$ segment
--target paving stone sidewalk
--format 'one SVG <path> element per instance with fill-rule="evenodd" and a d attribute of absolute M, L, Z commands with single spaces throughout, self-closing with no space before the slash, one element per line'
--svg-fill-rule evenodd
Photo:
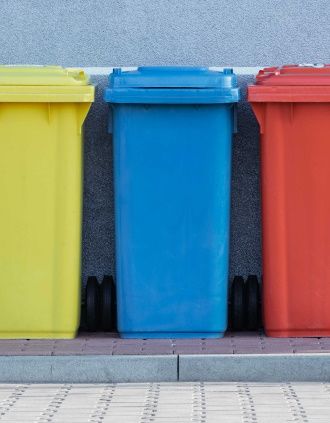
<path fill-rule="evenodd" d="M 286 354 L 313 353 L 330 353 L 330 338 L 269 338 L 260 333 L 244 332 L 242 333 L 229 333 L 221 339 L 120 339 L 117 333 L 80 333 L 76 339 L 70 340 L 0 340 L 0 356 L 23 355 L 61 356 L 74 355 L 170 355 L 193 354 Z"/>
<path fill-rule="evenodd" d="M 0 422 L 11 422 L 88 423 L 150 423 L 154 422 L 171 423 L 184 423 L 188 422 L 203 423 L 280 423 L 284 422 L 319 423 L 328 423 L 330 419 L 330 383 L 199 383 L 158 383 L 136 384 L 92 384 L 86 385 L 65 384 L 49 385 L 0 385 Z"/>

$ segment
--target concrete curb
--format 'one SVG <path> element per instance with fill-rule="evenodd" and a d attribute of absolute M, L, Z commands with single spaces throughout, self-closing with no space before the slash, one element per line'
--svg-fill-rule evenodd
<path fill-rule="evenodd" d="M 170 382 L 177 381 L 178 368 L 177 370 L 178 357 L 176 355 L 148 356 L 107 356 L 103 355 L 85 356 L 0 356 L 0 383 L 100 383 L 123 382 L 151 382 L 166 381 Z"/>
<path fill-rule="evenodd" d="M 206 355 L 202 356 L 192 355 L 179 355 L 179 381 L 219 381 L 234 382 L 238 381 L 251 382 L 257 382 L 320 381 L 330 381 L 330 354 L 324 354 L 279 354 L 255 355 L 251 354 L 223 355 Z"/>
<path fill-rule="evenodd" d="M 0 356 L 0 383 L 101 383 L 124 382 L 164 382 L 187 381 L 265 382 L 312 381 L 330 381 L 330 354 L 281 354 L 253 355 L 249 354 L 221 355 L 153 355 L 140 356 L 134 355 L 111 356 L 103 355 L 77 356 Z"/>

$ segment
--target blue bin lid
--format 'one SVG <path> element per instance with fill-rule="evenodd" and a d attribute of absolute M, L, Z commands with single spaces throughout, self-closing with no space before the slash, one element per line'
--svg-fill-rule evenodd
<path fill-rule="evenodd" d="M 113 70 L 109 77 L 109 87 L 105 90 L 104 101 L 111 103 L 176 103 L 180 104 L 195 103 L 199 104 L 218 103 L 229 103 L 238 102 L 240 98 L 240 90 L 237 86 L 237 78 L 231 68 L 225 68 L 222 72 L 216 71 L 201 67 L 140 67 L 136 70 L 132 71 L 123 71 L 119 68 Z"/>

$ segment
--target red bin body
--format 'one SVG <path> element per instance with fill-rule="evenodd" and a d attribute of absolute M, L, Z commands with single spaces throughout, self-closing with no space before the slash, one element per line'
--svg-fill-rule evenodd
<path fill-rule="evenodd" d="M 265 331 L 268 336 L 281 337 L 330 336 L 330 65 L 298 66 L 291 65 L 278 68 L 267 68 L 259 72 L 255 85 L 248 87 L 248 97 L 260 125 L 261 141 L 261 175 L 263 250 L 263 314 Z"/>

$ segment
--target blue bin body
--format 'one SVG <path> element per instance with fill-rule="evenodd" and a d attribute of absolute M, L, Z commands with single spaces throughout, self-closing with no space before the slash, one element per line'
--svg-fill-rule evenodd
<path fill-rule="evenodd" d="M 232 71 L 213 72 L 203 68 L 140 68 L 134 72 L 122 72 L 116 69 L 110 77 L 110 85 L 105 94 L 105 100 L 111 104 L 113 112 L 108 126 L 113 135 L 114 155 L 116 258 L 116 272 L 118 327 L 120 335 L 125 338 L 222 337 L 227 327 L 227 303 L 229 247 L 231 157 L 231 147 L 232 135 L 235 124 L 235 103 L 239 98 L 239 90 L 236 86 L 236 78 Z"/>

